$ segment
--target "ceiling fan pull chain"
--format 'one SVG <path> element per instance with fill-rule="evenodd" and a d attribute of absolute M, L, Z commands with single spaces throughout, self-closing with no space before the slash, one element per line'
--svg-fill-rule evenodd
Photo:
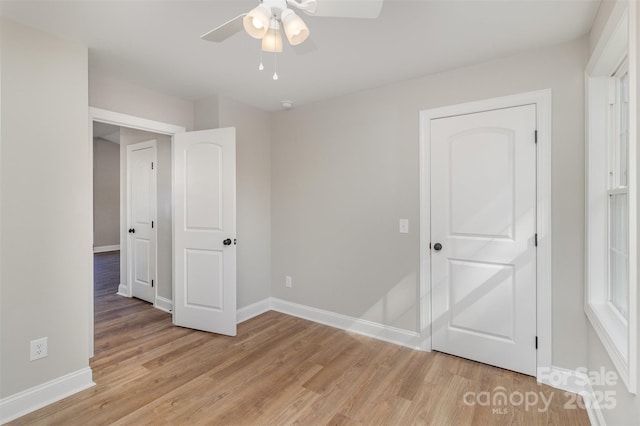
<path fill-rule="evenodd" d="M 274 71 L 273 80 L 278 80 L 277 69 L 277 55 L 274 51 Z"/>
<path fill-rule="evenodd" d="M 262 50 L 260 50 L 260 59 L 259 68 L 258 66 L 259 71 L 265 70 L 264 69 L 264 67 L 262 57 Z"/>

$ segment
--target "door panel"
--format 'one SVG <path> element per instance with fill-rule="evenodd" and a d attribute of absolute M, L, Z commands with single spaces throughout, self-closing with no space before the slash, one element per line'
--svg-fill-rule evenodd
<path fill-rule="evenodd" d="M 432 244 L 441 243 L 441 251 L 431 250 L 432 276 L 433 349 L 532 375 L 536 372 L 535 336 L 536 332 L 536 254 L 534 246 L 536 201 L 536 153 L 534 139 L 536 117 L 535 104 L 431 120 L 431 226 Z"/>
<path fill-rule="evenodd" d="M 128 245 L 129 260 L 128 264 L 129 280 L 131 284 L 132 296 L 155 304 L 155 286 L 153 280 L 155 280 L 155 259 L 156 247 L 155 230 L 152 226 L 152 221 L 155 221 L 156 179 L 155 174 L 156 140 L 127 145 L 128 185 L 128 192 L 127 196 L 129 208 L 127 225 L 129 230 L 135 231 L 128 233 L 129 247 Z"/>
<path fill-rule="evenodd" d="M 515 319 L 514 306 L 512 302 L 514 293 L 513 285 L 515 281 L 513 265 L 504 265 L 454 260 L 449 260 L 450 283 L 449 296 L 451 311 L 451 329 L 464 330 L 482 335 L 514 341 L 514 325 Z M 487 306 L 492 306 L 491 311 L 483 308 Z"/>
<path fill-rule="evenodd" d="M 212 251 L 188 249 L 185 251 L 186 263 L 186 307 L 197 307 L 217 311 L 223 311 L 224 290 L 222 286 L 215 286 L 207 285 L 207 283 L 219 283 L 223 281 L 223 256 L 221 251 Z"/>
<path fill-rule="evenodd" d="M 236 247 L 234 242 L 236 237 L 235 196 L 235 129 L 228 128 L 176 134 L 174 141 L 175 210 L 174 237 L 175 278 L 174 283 L 174 324 L 206 331 L 235 336 L 236 332 Z M 225 245 L 225 239 L 231 244 Z"/>
<path fill-rule="evenodd" d="M 186 170 L 185 197 L 186 227 L 190 230 L 203 229 L 201 230 L 221 231 L 223 227 L 222 222 L 223 191 L 222 184 L 222 146 L 208 144 L 197 144 L 186 151 Z"/>
<path fill-rule="evenodd" d="M 514 148 L 515 136 L 513 131 L 502 129 L 473 129 L 451 137 L 449 164 L 451 183 L 451 235 L 499 238 L 512 238 L 514 229 Z"/>

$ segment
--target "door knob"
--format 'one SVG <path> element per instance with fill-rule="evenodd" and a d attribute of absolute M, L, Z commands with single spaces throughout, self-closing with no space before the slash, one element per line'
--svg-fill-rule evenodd
<path fill-rule="evenodd" d="M 442 244 L 438 243 L 435 243 L 435 245 L 433 247 L 435 251 L 440 251 L 442 248 Z"/>
<path fill-rule="evenodd" d="M 131 228 L 127 231 L 130 233 L 135 233 L 135 229 L 133 228 Z"/>
<path fill-rule="evenodd" d="M 232 241 L 231 239 L 225 239 L 223 242 L 224 245 L 227 246 L 231 245 Z"/>

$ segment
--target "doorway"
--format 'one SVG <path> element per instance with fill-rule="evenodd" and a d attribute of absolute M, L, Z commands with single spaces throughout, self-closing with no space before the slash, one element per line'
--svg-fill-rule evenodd
<path fill-rule="evenodd" d="M 172 244 L 166 246 L 166 260 L 156 260 L 155 264 L 169 269 L 165 280 L 157 269 L 147 273 L 153 286 L 158 278 L 154 306 L 172 313 L 172 320 L 175 325 L 235 336 L 236 330 L 236 259 L 235 128 L 218 129 L 187 132 L 184 128 L 115 112 L 89 107 L 90 129 L 95 122 L 120 126 L 121 155 L 126 152 L 126 146 L 143 141 L 155 140 L 157 144 L 157 163 L 152 161 L 151 168 L 158 171 L 157 222 L 147 215 L 152 220 L 151 227 L 157 234 L 156 239 L 161 242 L 161 220 L 165 225 L 165 232 Z M 129 180 L 121 178 L 121 242 L 133 234 L 130 219 L 126 217 L 130 200 L 123 198 Z M 127 273 L 124 269 L 128 256 L 126 252 L 128 243 L 121 246 L 121 281 L 117 294 L 130 297 L 134 295 L 131 283 L 125 280 Z M 89 320 L 90 358 L 94 350 L 93 286 L 89 302 Z M 166 139 L 167 162 L 163 165 L 160 145 L 160 138 Z M 166 191 L 161 190 L 160 169 L 165 171 Z M 121 156 L 121 175 L 127 167 Z M 123 136 L 128 132 L 134 135 L 129 140 Z M 159 259 L 162 245 L 158 244 L 157 256 Z M 162 221 L 163 212 L 170 218 Z M 162 295 L 163 282 L 167 297 Z M 175 216 L 175 208 L 182 214 Z M 94 156 L 91 149 L 90 160 Z M 193 322 L 187 319 L 190 314 Z M 175 264 L 177 271 L 172 271 Z"/>
<path fill-rule="evenodd" d="M 94 253 L 120 251 L 118 293 L 123 296 L 139 298 L 166 312 L 171 312 L 172 250 L 171 136 L 98 122 L 93 122 L 94 204 Z"/>
<path fill-rule="evenodd" d="M 530 375 L 536 375 L 535 338 L 536 334 L 535 225 L 535 105 L 519 106 L 431 120 L 431 203 L 431 232 L 434 243 L 431 253 L 432 327 L 433 349 Z"/>
<path fill-rule="evenodd" d="M 550 141 L 551 91 L 544 90 L 505 97 L 429 110 L 421 111 L 420 169 L 421 175 L 421 239 L 420 320 L 423 350 L 438 350 L 542 377 L 545 369 L 551 368 L 551 302 Z M 527 168 L 532 187 L 528 189 L 528 218 L 519 229 L 518 205 L 513 194 L 515 182 L 505 184 L 516 158 L 516 151 L 510 151 L 506 142 L 513 133 L 505 130 L 500 137 L 493 131 L 502 126 L 493 119 L 508 114 L 525 117 L 523 127 L 519 132 L 528 132 L 529 152 L 526 166 L 517 166 Z M 508 340 L 517 340 L 528 347 L 526 367 L 501 364 L 501 344 L 512 345 Z M 526 298 L 534 298 L 523 321 L 528 324 L 515 335 L 513 329 L 518 308 L 514 302 L 519 296 L 526 305 Z M 529 249 L 510 258 L 499 245 L 521 238 L 520 247 L 530 244 Z M 518 286 L 524 279 L 522 275 L 507 274 L 510 270 L 524 272 L 532 284 L 524 291 L 514 287 L 517 278 Z M 484 148 L 476 152 L 480 145 L 450 144 L 453 139 L 469 142 L 482 133 Z M 495 251 L 505 255 L 500 259 L 486 259 L 481 256 Z M 506 218 L 510 214 L 513 227 L 506 231 Z M 501 163 L 485 168 L 487 161 Z M 475 183 L 485 183 L 473 190 Z M 508 319 L 515 320 L 505 328 Z M 504 196 L 495 197 L 496 190 Z M 486 175 L 474 177 L 468 173 Z"/>
<path fill-rule="evenodd" d="M 89 127 L 92 131 L 89 140 L 93 140 L 95 131 L 111 133 L 116 132 L 120 146 L 119 151 L 119 224 L 118 228 L 120 253 L 118 262 L 111 262 L 111 267 L 119 264 L 119 280 L 117 293 L 122 296 L 132 297 L 132 290 L 128 282 L 128 255 L 127 244 L 129 236 L 127 205 L 127 175 L 126 146 L 140 142 L 155 139 L 157 143 L 157 161 L 164 164 L 161 170 L 157 164 L 153 166 L 163 173 L 157 173 L 158 189 L 158 216 L 165 218 L 157 225 L 154 220 L 154 228 L 157 226 L 158 251 L 156 258 L 160 260 L 156 271 L 149 272 L 163 278 L 164 286 L 156 292 L 154 307 L 170 312 L 172 308 L 171 304 L 172 284 L 172 254 L 171 237 L 172 233 L 171 156 L 171 139 L 174 134 L 184 132 L 184 128 L 127 115 L 90 107 L 89 112 Z M 89 303 L 89 321 L 91 325 L 89 329 L 90 357 L 94 355 L 94 291 L 92 286 Z M 91 161 L 95 160 L 94 147 L 91 143 Z M 156 286 L 156 278 L 154 278 L 154 289 Z"/>

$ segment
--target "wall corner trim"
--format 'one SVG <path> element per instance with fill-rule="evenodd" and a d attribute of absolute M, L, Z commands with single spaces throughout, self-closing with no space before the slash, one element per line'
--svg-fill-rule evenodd
<path fill-rule="evenodd" d="M 599 402 L 603 398 L 598 398 L 598 396 L 592 387 L 589 376 L 583 371 L 566 369 L 560 367 L 552 366 L 550 369 L 542 372 L 539 371 L 538 378 L 539 383 L 547 385 L 551 387 L 580 395 L 583 399 L 584 406 L 587 412 L 591 425 L 596 426 L 606 426 L 606 425 Z"/>
<path fill-rule="evenodd" d="M 81 391 L 89 388 L 95 385 L 92 379 L 92 371 L 90 367 L 86 367 L 81 369 L 34 387 L 7 397 L 0 400 L 0 424 L 4 424 L 15 419 Z"/>

